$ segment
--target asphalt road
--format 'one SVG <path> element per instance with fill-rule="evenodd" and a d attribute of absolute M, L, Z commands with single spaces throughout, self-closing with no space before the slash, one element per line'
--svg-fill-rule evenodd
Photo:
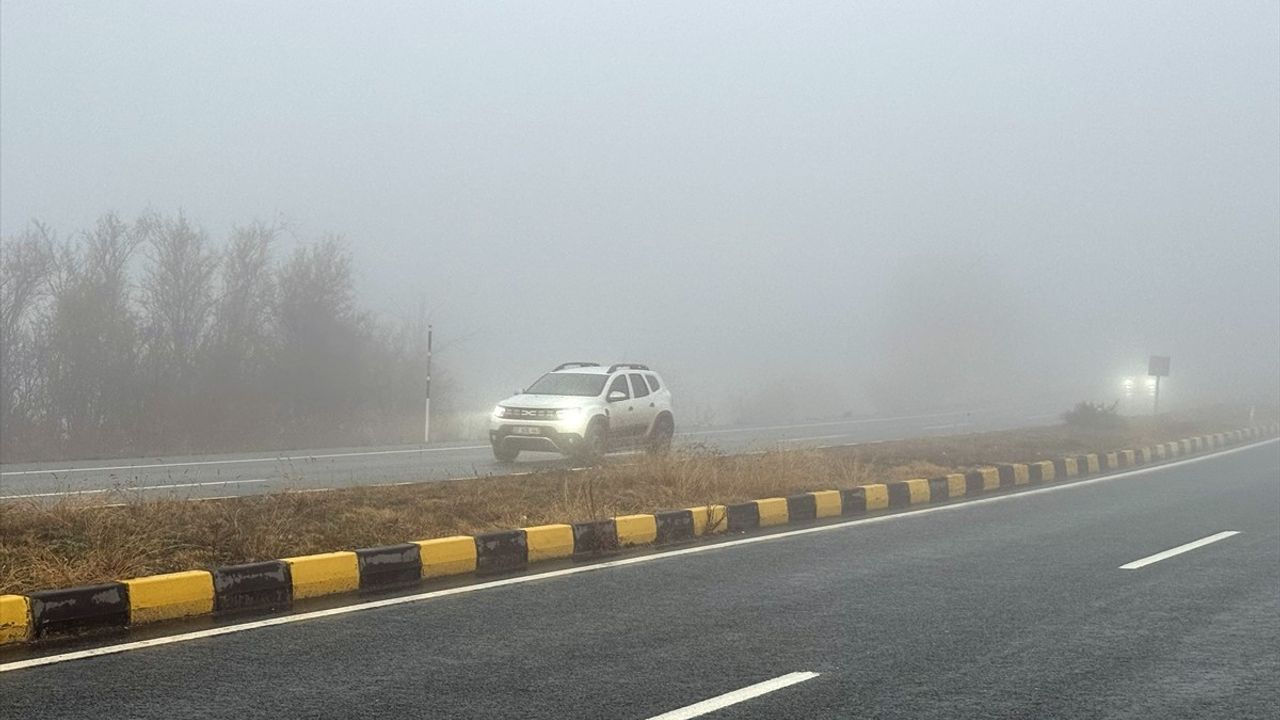
<path fill-rule="evenodd" d="M 0 653 L 0 715 L 7 717 L 619 718 L 702 717 L 670 713 L 779 677 L 795 683 L 716 710 L 711 718 L 943 718 L 974 717 L 1271 718 L 1280 704 L 1280 443 L 1275 442 L 1106 478 L 869 519 L 689 546 L 684 552 L 636 556 L 611 565 L 577 566 L 445 596 L 397 599 L 398 604 L 31 668 L 7 670 Z M 1129 571 L 1120 567 L 1225 530 L 1240 533 Z"/>
<path fill-rule="evenodd" d="M 77 494 L 100 495 L 107 503 L 122 495 L 212 497 L 359 485 L 430 481 L 570 466 L 567 460 L 549 453 L 525 453 L 514 465 L 496 463 L 486 443 L 453 443 L 412 446 L 310 450 L 285 453 L 256 453 L 120 460 L 0 465 L 0 501 L 51 498 Z M 1051 422 L 1055 415 L 1017 409 L 960 411 L 895 417 L 873 417 L 755 427 L 705 429 L 679 433 L 676 444 L 704 443 L 729 452 L 742 452 L 784 445 L 826 445 L 1011 428 Z"/>

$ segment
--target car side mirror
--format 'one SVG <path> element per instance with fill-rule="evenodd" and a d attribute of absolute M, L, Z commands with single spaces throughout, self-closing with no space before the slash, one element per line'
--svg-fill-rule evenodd
<path fill-rule="evenodd" d="M 624 392 L 619 390 L 609 391 L 607 398 L 607 402 L 619 402 L 627 399 L 627 394 Z"/>

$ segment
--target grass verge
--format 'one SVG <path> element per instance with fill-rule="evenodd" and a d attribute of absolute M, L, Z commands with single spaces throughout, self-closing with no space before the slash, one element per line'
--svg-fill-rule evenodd
<path fill-rule="evenodd" d="M 1143 446 L 1193 435 L 1231 430 L 1246 423 L 1248 415 L 1235 408 L 1212 408 L 1160 419 L 1130 418 L 1108 428 L 1088 429 L 1064 425 L 968 435 L 914 439 L 820 449 L 799 449 L 729 457 L 706 447 L 692 447 L 663 458 L 645 458 L 584 471 L 555 470 L 515 477 L 493 477 L 400 486 L 354 488 L 323 492 L 293 492 L 208 501 L 122 497 L 119 505 L 106 507 L 73 497 L 49 504 L 38 501 L 0 504 L 0 594 L 88 584 L 153 574 L 491 530 L 777 496 L 942 474 L 986 464 L 1036 461 L 1065 455 Z"/>

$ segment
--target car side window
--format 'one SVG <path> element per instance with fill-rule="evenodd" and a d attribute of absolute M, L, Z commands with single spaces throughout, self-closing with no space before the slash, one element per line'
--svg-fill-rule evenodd
<path fill-rule="evenodd" d="M 647 396 L 650 392 L 642 375 L 638 374 L 630 374 L 631 383 L 634 391 L 634 397 L 639 398 Z"/>
<path fill-rule="evenodd" d="M 616 391 L 620 391 L 623 395 L 625 399 L 630 398 L 630 394 L 628 389 L 626 377 L 625 375 L 619 375 L 611 382 L 606 399 Z"/>
<path fill-rule="evenodd" d="M 656 376 L 649 374 L 643 376 L 647 379 L 648 385 L 651 391 L 656 392 L 661 388 L 660 384 Z"/>

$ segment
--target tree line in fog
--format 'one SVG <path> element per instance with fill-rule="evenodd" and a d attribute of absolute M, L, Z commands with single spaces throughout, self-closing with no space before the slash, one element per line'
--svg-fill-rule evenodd
<path fill-rule="evenodd" d="M 100 218 L 92 228 L 65 238 L 39 222 L 0 243 L 0 457 L 5 461 L 407 442 L 421 441 L 427 331 L 422 318 L 389 322 L 362 308 L 355 293 L 351 255 L 341 238 L 329 236 L 281 251 L 281 227 L 259 223 L 235 227 L 224 242 L 216 242 L 183 215 L 167 216 L 151 213 L 130 223 L 111 213 Z M 436 384 L 435 411 L 450 412 Z"/>

